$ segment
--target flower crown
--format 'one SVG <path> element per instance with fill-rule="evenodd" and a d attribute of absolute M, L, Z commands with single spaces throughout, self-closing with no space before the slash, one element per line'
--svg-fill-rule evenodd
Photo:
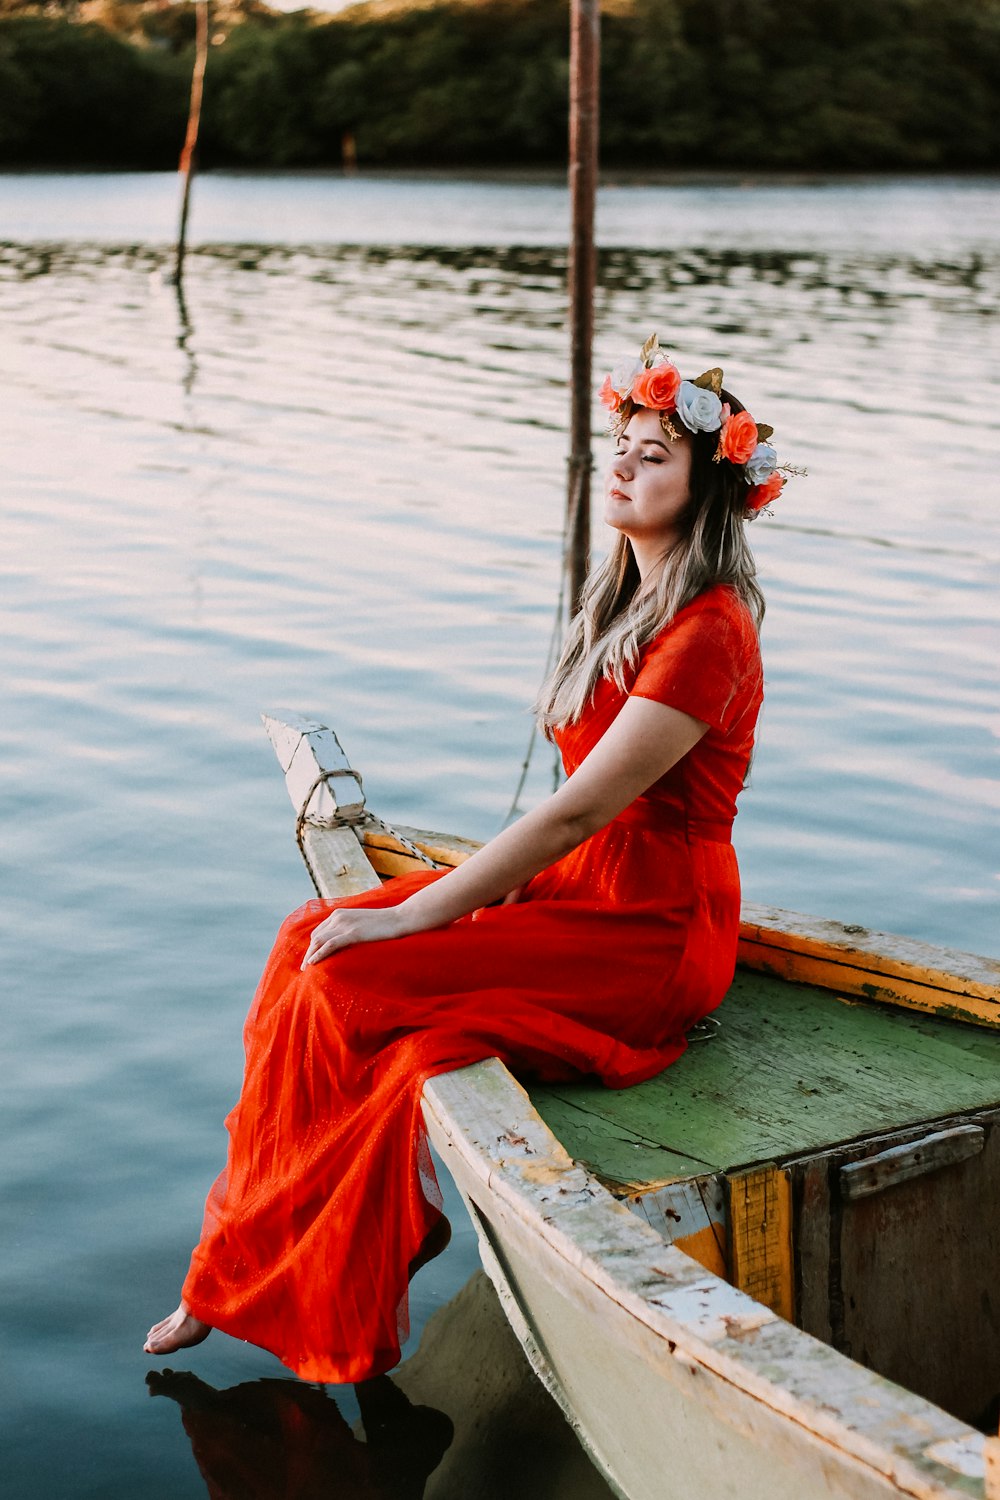
<path fill-rule="evenodd" d="M 779 496 L 789 475 L 806 473 L 789 465 L 778 465 L 775 449 L 768 443 L 774 428 L 756 422 L 747 411 L 733 413 L 728 403 L 722 402 L 723 370 L 716 367 L 690 381 L 682 380 L 679 371 L 659 345 L 655 332 L 643 345 L 638 360 L 622 359 L 606 377 L 600 391 L 600 400 L 609 411 L 611 433 L 619 438 L 637 406 L 659 412 L 662 428 L 672 442 L 681 438 L 671 419 L 672 414 L 691 432 L 720 432 L 714 462 L 726 460 L 741 468 L 749 488 L 745 509 L 753 515 Z"/>

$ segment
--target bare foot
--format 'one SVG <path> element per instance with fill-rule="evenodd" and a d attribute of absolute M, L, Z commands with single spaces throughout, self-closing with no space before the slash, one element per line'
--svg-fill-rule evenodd
<path fill-rule="evenodd" d="M 144 1345 L 144 1352 L 157 1355 L 167 1355 L 180 1349 L 194 1346 L 205 1340 L 211 1331 L 211 1326 L 195 1318 L 182 1300 L 174 1313 L 151 1328 Z"/>
<path fill-rule="evenodd" d="M 452 1232 L 449 1220 L 442 1214 L 436 1222 L 408 1267 L 410 1280 L 425 1265 L 442 1253 L 450 1242 Z"/>

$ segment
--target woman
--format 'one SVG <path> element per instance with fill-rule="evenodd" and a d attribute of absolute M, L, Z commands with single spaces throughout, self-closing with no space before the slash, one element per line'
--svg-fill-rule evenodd
<path fill-rule="evenodd" d="M 199 1342 L 214 1326 L 268 1348 L 306 1380 L 356 1381 L 384 1372 L 398 1361 L 409 1277 L 448 1242 L 419 1108 L 426 1078 L 492 1056 L 547 1079 L 595 1075 L 617 1088 L 653 1076 L 682 1054 L 687 1029 L 720 1002 L 733 976 L 739 913 L 739 881 L 730 835 L 763 691 L 757 633 L 763 609 L 744 523 L 782 489 L 769 436 L 721 386 L 721 370 L 685 382 L 652 336 L 640 355 L 607 377 L 602 393 L 617 441 L 606 488 L 605 520 L 619 534 L 608 560 L 591 576 L 560 662 L 536 704 L 542 726 L 560 745 L 568 777 L 553 795 L 452 872 L 408 876 L 344 902 L 310 901 L 283 924 L 246 1024 L 247 1065 L 241 1099 L 226 1123 L 231 1135 L 228 1167 L 214 1186 L 178 1310 L 150 1331 L 145 1349 L 159 1355 Z"/>

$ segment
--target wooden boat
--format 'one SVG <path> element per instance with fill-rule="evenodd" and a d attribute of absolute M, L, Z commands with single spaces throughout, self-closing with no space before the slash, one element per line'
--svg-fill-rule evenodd
<path fill-rule="evenodd" d="M 875 1500 L 890 1496 L 1000 1498 L 1000 1439 L 994 1436 L 1000 1387 L 1000 1240 L 995 1216 L 1000 1174 L 1000 962 L 745 904 L 736 979 L 719 1013 L 719 1030 L 657 1079 L 621 1093 L 583 1085 L 522 1087 L 496 1058 L 433 1080 L 424 1089 L 424 1112 L 432 1142 L 457 1183 L 476 1227 L 482 1260 L 534 1370 L 556 1399 L 612 1491 L 628 1500 L 684 1500 L 734 1492 L 743 1500 Z M 320 895 L 353 894 L 428 860 L 455 866 L 477 847 L 469 840 L 412 829 L 390 829 L 367 810 L 361 783 L 330 728 L 287 713 L 264 717 L 296 810 L 299 845 Z"/>

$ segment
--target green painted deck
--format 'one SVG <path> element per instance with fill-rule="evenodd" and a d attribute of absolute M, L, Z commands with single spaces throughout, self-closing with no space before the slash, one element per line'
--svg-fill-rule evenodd
<path fill-rule="evenodd" d="M 569 1152 L 610 1184 L 649 1184 L 803 1154 L 849 1140 L 1000 1104 L 1000 1032 L 852 999 L 741 970 L 716 1014 L 722 1028 L 712 1040 L 694 1043 L 676 1064 L 645 1084 L 618 1092 L 591 1085 L 530 1085 L 531 1101 Z"/>

